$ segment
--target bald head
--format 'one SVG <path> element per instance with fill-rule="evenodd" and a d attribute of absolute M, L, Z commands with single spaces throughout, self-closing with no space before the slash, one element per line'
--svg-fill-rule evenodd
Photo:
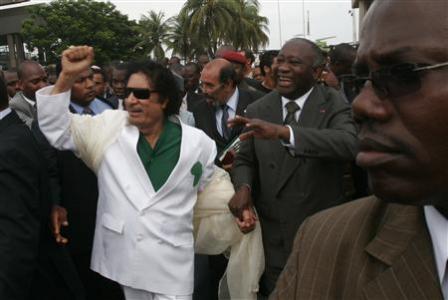
<path fill-rule="evenodd" d="M 208 63 L 204 68 L 202 72 L 208 72 L 212 74 L 217 77 L 218 81 L 223 84 L 227 83 L 231 83 L 234 87 L 236 84 L 236 75 L 233 64 L 225 59 L 221 58 L 216 58 Z"/>
<path fill-rule="evenodd" d="M 21 63 L 18 69 L 19 87 L 27 98 L 31 100 L 35 100 L 35 93 L 40 89 L 47 86 L 47 75 L 45 71 L 41 65 L 34 61 L 25 61 Z"/>
<path fill-rule="evenodd" d="M 361 38 L 365 35 L 366 31 L 371 36 L 381 38 L 381 33 L 387 25 L 388 34 L 380 40 L 384 43 L 398 37 L 403 41 L 419 38 L 423 43 L 419 46 L 430 46 L 435 45 L 434 36 L 442 37 L 443 39 L 439 40 L 439 44 L 444 46 L 447 50 L 448 40 L 448 1 L 430 0 L 423 1 L 419 0 L 383 0 L 381 1 L 374 1 L 366 16 L 361 29 Z M 427 45 L 426 42 L 432 43 Z"/>
<path fill-rule="evenodd" d="M 201 87 L 204 94 L 208 99 L 216 104 L 223 104 L 227 102 L 231 95 L 235 92 L 236 84 L 236 74 L 234 69 L 233 64 L 226 60 L 221 58 L 218 58 L 211 61 L 206 65 L 202 71 L 200 80 L 201 82 Z"/>

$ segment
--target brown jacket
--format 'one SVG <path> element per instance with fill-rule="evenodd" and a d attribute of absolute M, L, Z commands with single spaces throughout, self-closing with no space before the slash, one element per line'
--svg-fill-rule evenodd
<path fill-rule="evenodd" d="M 421 208 L 396 204 L 389 204 L 374 197 L 368 197 L 321 212 L 305 221 L 301 227 L 294 242 L 293 251 L 270 299 L 288 300 L 297 299 L 387 299 L 394 300 L 401 299 L 436 300 L 443 299 L 434 261 L 432 245 Z"/>

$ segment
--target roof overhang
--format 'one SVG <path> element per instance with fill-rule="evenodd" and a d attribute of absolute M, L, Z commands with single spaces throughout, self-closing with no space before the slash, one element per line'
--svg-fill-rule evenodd
<path fill-rule="evenodd" d="M 26 1 L 28 2 L 23 2 L 5 5 L 0 6 L 0 22 L 3 26 L 0 26 L 0 35 L 20 33 L 22 24 L 29 16 L 27 9 L 28 7 L 41 4 L 44 2 Z"/>

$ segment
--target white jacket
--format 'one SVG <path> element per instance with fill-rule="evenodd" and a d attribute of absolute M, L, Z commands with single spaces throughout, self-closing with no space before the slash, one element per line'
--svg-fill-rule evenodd
<path fill-rule="evenodd" d="M 91 268 L 106 277 L 126 286 L 163 294 L 187 295 L 193 292 L 193 212 L 198 193 L 210 179 L 214 169 L 214 159 L 216 155 L 216 144 L 201 131 L 180 122 L 182 130 L 181 150 L 179 160 L 165 184 L 156 193 L 153 188 L 136 149 L 140 131 L 134 126 L 129 124 L 127 112 L 109 110 L 98 116 L 74 115 L 68 111 L 70 92 L 50 96 L 51 86 L 37 92 L 38 117 L 41 129 L 51 144 L 59 149 L 72 150 L 96 172 L 98 179 L 99 197 Z M 202 169 L 202 175 L 196 185 L 193 167 Z"/>

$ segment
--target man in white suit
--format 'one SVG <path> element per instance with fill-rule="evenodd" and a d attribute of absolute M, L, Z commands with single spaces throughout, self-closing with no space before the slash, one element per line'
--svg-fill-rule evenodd
<path fill-rule="evenodd" d="M 40 127 L 52 145 L 59 149 L 73 150 L 98 176 L 99 196 L 91 269 L 121 284 L 127 299 L 191 299 L 193 288 L 193 209 L 198 193 L 210 179 L 214 169 L 215 143 L 198 129 L 185 125 L 176 117 L 181 102 L 175 84 L 175 80 L 168 70 L 155 63 L 141 64 L 130 67 L 126 87 L 126 106 L 128 111 L 108 111 L 96 116 L 70 114 L 68 109 L 70 90 L 78 75 L 92 64 L 93 49 L 86 46 L 69 48 L 62 54 L 62 72 L 55 86 L 44 88 L 37 93 L 38 112 Z"/>

